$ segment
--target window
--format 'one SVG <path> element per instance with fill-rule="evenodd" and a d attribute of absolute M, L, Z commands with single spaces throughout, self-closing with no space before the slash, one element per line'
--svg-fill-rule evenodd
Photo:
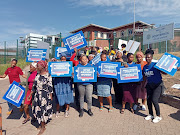
<path fill-rule="evenodd" d="M 98 36 L 98 31 L 94 31 L 94 35 L 96 39 Z"/>
<path fill-rule="evenodd" d="M 129 35 L 132 35 L 133 34 L 133 30 L 131 29 L 129 29 L 128 32 Z"/>
<path fill-rule="evenodd" d="M 101 38 L 103 38 L 103 32 L 101 32 Z"/>
<path fill-rule="evenodd" d="M 122 30 L 121 33 L 121 37 L 124 37 L 124 30 Z"/>

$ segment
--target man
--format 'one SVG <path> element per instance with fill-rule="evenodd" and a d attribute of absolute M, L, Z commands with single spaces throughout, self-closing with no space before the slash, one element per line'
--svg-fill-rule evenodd
<path fill-rule="evenodd" d="M 0 78 L 5 78 L 8 74 L 10 84 L 14 83 L 12 82 L 15 81 L 19 83 L 22 82 L 20 80 L 20 76 L 19 76 L 20 74 L 23 78 L 27 78 L 25 74 L 22 72 L 21 68 L 16 66 L 17 62 L 17 60 L 16 59 L 12 59 L 11 63 L 11 67 L 7 68 L 7 69 L 4 74 L 5 75 L 0 75 Z M 10 115 L 12 113 L 13 109 L 13 105 L 11 103 L 7 102 L 9 107 L 7 114 Z"/>

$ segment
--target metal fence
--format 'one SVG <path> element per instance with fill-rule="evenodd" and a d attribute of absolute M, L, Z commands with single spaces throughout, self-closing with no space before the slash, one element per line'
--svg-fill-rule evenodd
<path fill-rule="evenodd" d="M 5 64 L 10 62 L 12 58 L 16 58 L 17 60 L 20 59 L 24 59 L 26 55 L 25 52 L 26 52 L 25 49 L 24 44 L 20 43 L 19 40 L 10 40 L 12 41 L 8 41 L 0 42 L 0 64 Z"/>

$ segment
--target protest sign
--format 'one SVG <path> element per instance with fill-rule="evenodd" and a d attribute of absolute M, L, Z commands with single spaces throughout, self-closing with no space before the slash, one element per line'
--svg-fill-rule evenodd
<path fill-rule="evenodd" d="M 95 65 L 100 62 L 98 61 L 101 61 L 101 53 L 100 53 L 96 55 L 89 63 L 93 65 Z M 107 55 L 107 61 L 110 61 L 109 57 Z"/>
<path fill-rule="evenodd" d="M 126 51 L 127 44 L 128 42 L 125 40 L 123 40 L 119 39 L 118 46 L 119 49 L 122 53 L 125 49 Z M 126 46 L 125 48 L 121 48 L 123 47 L 120 45 L 125 44 Z"/>
<path fill-rule="evenodd" d="M 69 52 L 73 52 L 75 48 L 79 49 L 87 45 L 87 44 L 86 40 L 82 31 L 80 31 L 76 33 L 63 39 L 63 41 L 68 51 Z"/>
<path fill-rule="evenodd" d="M 99 77 L 113 78 L 117 78 L 117 67 L 121 65 L 121 63 L 119 62 L 106 62 L 100 61 L 98 64 L 98 69 Z"/>
<path fill-rule="evenodd" d="M 177 68 L 178 67 L 180 67 L 180 58 L 171 54 L 167 53 L 165 53 L 156 64 L 154 67 L 172 76 L 174 76 L 175 72 L 176 74 Z"/>
<path fill-rule="evenodd" d="M 129 41 L 127 45 L 126 50 L 127 51 L 129 52 L 127 53 L 133 53 L 134 54 L 138 48 L 140 44 L 141 43 L 136 41 L 130 40 Z"/>
<path fill-rule="evenodd" d="M 70 53 L 68 52 L 66 47 L 56 47 L 55 50 L 55 57 L 56 59 L 60 59 L 60 55 L 61 53 L 65 53 L 67 57 L 65 58 L 68 60 L 70 60 L 72 53 Z"/>
<path fill-rule="evenodd" d="M 74 82 L 97 82 L 97 67 L 89 66 L 76 66 L 78 67 L 74 67 Z"/>
<path fill-rule="evenodd" d="M 46 53 L 47 49 L 28 49 L 26 60 L 26 62 L 32 62 L 36 61 L 45 60 L 46 56 Z"/>
<path fill-rule="evenodd" d="M 117 68 L 118 74 L 118 83 L 125 83 L 134 82 L 138 82 L 142 80 L 142 73 L 141 66 L 138 64 L 134 65 L 128 65 L 130 66 L 126 68 L 121 66 Z"/>
<path fill-rule="evenodd" d="M 72 75 L 72 62 L 70 61 L 66 61 L 68 62 L 49 62 L 48 65 L 48 70 L 52 77 L 71 77 Z"/>
<path fill-rule="evenodd" d="M 18 85 L 20 84 L 14 81 L 10 86 L 9 88 L 3 97 L 3 99 L 9 102 L 18 107 L 20 106 L 25 95 L 25 88 L 20 85 Z"/>

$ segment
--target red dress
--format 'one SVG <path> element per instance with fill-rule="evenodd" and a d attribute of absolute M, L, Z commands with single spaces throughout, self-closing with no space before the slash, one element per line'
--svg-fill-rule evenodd
<path fill-rule="evenodd" d="M 29 77 L 28 80 L 28 89 L 25 100 L 24 104 L 29 105 L 33 104 L 32 103 L 32 97 L 31 97 L 29 102 L 27 99 L 31 92 L 33 85 L 34 80 L 37 74 L 37 71 L 33 71 Z"/>

